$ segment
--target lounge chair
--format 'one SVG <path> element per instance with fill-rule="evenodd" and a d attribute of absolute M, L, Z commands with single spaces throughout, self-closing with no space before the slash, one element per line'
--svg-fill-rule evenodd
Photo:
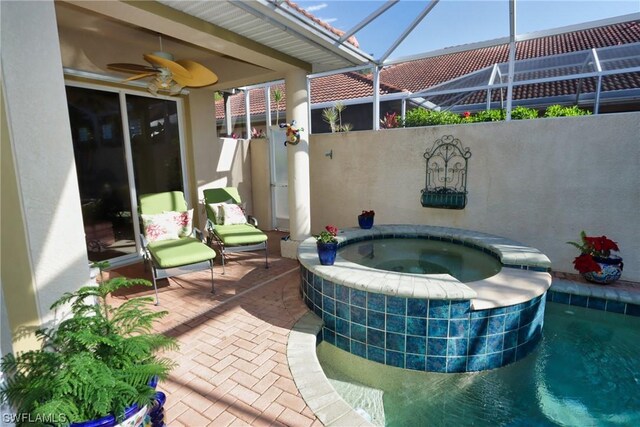
<path fill-rule="evenodd" d="M 141 195 L 139 208 L 142 215 L 143 229 L 141 236 L 145 260 L 150 264 L 152 272 L 157 306 L 159 302 L 156 280 L 210 268 L 212 285 L 210 292 L 214 293 L 213 274 L 213 261 L 216 255 L 215 251 L 203 242 L 203 233 L 191 225 L 193 210 L 188 210 L 183 193 L 175 191 L 161 193 Z"/>
<path fill-rule="evenodd" d="M 228 253 L 265 250 L 265 268 L 268 268 L 267 235 L 257 228 L 257 220 L 250 216 L 246 217 L 239 207 L 241 200 L 238 190 L 234 187 L 204 189 L 205 205 L 208 219 L 206 228 L 208 233 L 207 241 L 209 245 L 217 244 L 220 251 L 224 275 L 225 271 L 225 258 Z"/>

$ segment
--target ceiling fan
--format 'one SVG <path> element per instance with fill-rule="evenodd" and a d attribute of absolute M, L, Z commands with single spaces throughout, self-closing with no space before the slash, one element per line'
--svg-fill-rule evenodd
<path fill-rule="evenodd" d="M 211 85 L 217 82 L 218 78 L 216 74 L 201 64 L 191 60 L 174 60 L 173 55 L 162 50 L 162 40 L 160 37 L 160 51 L 154 52 L 150 54 L 144 54 L 143 58 L 152 65 L 150 66 L 127 63 L 116 63 L 108 64 L 107 67 L 113 70 L 137 74 L 124 80 L 129 81 L 136 80 L 148 77 L 153 77 L 147 87 L 150 93 L 156 94 L 159 92 L 167 92 L 172 95 L 178 94 L 183 87 L 201 87 Z"/>

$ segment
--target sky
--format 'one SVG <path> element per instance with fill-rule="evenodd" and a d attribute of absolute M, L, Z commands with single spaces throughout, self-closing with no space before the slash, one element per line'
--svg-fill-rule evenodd
<path fill-rule="evenodd" d="M 509 36 L 509 0 L 441 0 L 404 41 L 388 58 L 393 59 L 427 52 L 447 47 Z M 515 31 L 519 34 L 549 29 L 640 12 L 640 0 L 516 0 L 517 18 Z M 429 1 L 402 0 L 355 35 L 362 50 L 373 55 L 375 59 L 380 58 L 427 5 Z M 297 4 L 336 28 L 347 31 L 380 7 L 386 1 L 358 0 L 293 0 Z"/>

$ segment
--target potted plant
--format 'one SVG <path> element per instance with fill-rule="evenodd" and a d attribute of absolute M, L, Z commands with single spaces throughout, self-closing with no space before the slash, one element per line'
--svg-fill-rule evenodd
<path fill-rule="evenodd" d="M 358 216 L 358 223 L 361 229 L 368 229 L 372 228 L 374 221 L 375 212 L 372 210 L 363 210 L 361 214 L 359 215 Z"/>
<path fill-rule="evenodd" d="M 610 251 L 620 251 L 617 243 L 603 235 L 599 237 L 589 237 L 583 230 L 580 235 L 581 237 L 581 242 L 567 242 L 580 250 L 581 254 L 574 259 L 573 263 L 576 270 L 587 280 L 595 283 L 604 284 L 612 283 L 620 278 L 623 268 L 623 261 L 621 257 L 617 255 L 612 255 Z"/>
<path fill-rule="evenodd" d="M 316 236 L 317 250 L 320 262 L 323 265 L 333 265 L 335 261 L 338 244 L 336 237 L 338 232 L 338 228 L 329 224 L 320 234 Z"/>
<path fill-rule="evenodd" d="M 167 315 L 166 311 L 152 311 L 146 306 L 153 304 L 153 298 L 132 298 L 116 308 L 106 303 L 107 295 L 118 289 L 135 285 L 152 285 L 146 280 L 117 277 L 93 286 L 85 286 L 74 292 L 65 294 L 52 305 L 51 310 L 69 305 L 71 315 L 54 328 L 39 328 L 35 335 L 42 340 L 41 348 L 16 355 L 8 354 L 2 358 L 0 366 L 7 380 L 0 388 L 0 400 L 8 402 L 19 416 L 18 423 L 30 420 L 49 425 L 95 426 L 114 426 L 132 416 L 127 422 L 137 426 L 142 421 L 162 417 L 163 394 L 154 392 L 157 380 L 166 378 L 174 364 L 171 360 L 155 355 L 160 350 L 176 348 L 175 339 L 151 331 L 155 321 Z"/>

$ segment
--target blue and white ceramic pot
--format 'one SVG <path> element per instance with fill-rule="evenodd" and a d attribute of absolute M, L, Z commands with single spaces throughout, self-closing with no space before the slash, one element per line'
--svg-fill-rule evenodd
<path fill-rule="evenodd" d="M 620 278 L 623 270 L 623 261 L 621 257 L 614 255 L 612 255 L 607 258 L 594 257 L 594 259 L 599 265 L 602 271 L 598 272 L 592 272 L 584 273 L 583 276 L 587 281 L 600 284 L 609 284 L 614 282 Z"/>
<path fill-rule="evenodd" d="M 358 214 L 358 219 L 359 227 L 363 229 L 368 229 L 372 228 L 374 221 L 374 216 L 370 215 L 371 216 L 359 215 Z"/>

